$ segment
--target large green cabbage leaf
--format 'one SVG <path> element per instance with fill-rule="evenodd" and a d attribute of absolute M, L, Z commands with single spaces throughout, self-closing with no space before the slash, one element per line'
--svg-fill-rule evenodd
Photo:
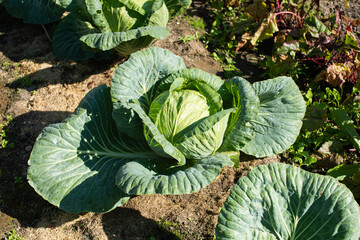
<path fill-rule="evenodd" d="M 115 186 L 115 176 L 121 165 L 132 159 L 150 158 L 155 157 L 152 151 L 144 145 L 136 144 L 130 140 L 122 139 L 121 135 L 117 130 L 111 117 L 112 107 L 109 89 L 104 85 L 93 90 L 83 99 L 74 113 L 63 123 L 54 124 L 45 128 L 37 139 L 30 157 L 28 175 L 29 182 L 40 195 L 51 203 L 66 211 L 75 213 L 86 212 L 106 212 L 126 202 L 130 197 Z"/>
<path fill-rule="evenodd" d="M 233 162 L 226 156 L 222 154 L 217 154 L 202 159 L 195 162 L 188 162 L 187 165 L 181 167 L 169 168 L 164 167 L 164 162 L 159 162 L 142 160 L 129 162 L 124 165 L 120 169 L 116 178 L 116 184 L 125 192 L 129 194 L 141 195 L 148 194 L 180 194 L 196 192 L 207 186 L 214 181 L 224 166 L 233 166 Z"/>
<path fill-rule="evenodd" d="M 246 177 L 241 178 L 232 190 L 220 213 L 216 230 L 216 239 L 245 239 L 249 240 L 253 239 L 302 240 L 316 240 L 341 239 L 358 240 L 360 236 L 360 207 L 354 199 L 350 190 L 331 177 L 308 172 L 294 166 L 278 163 L 262 165 L 250 171 Z"/>
<path fill-rule="evenodd" d="M 305 102 L 298 87 L 290 77 L 279 77 L 272 79 L 253 83 L 254 89 L 260 100 L 260 108 L 256 119 L 250 121 L 251 127 L 255 132 L 253 139 L 240 149 L 247 154 L 259 157 L 264 157 L 280 153 L 291 146 L 295 141 L 300 131 L 302 124 L 302 119 L 305 113 Z"/>
<path fill-rule="evenodd" d="M 75 17 L 73 14 L 69 14 L 60 22 L 55 31 L 53 37 L 53 48 L 54 52 L 57 57 L 62 58 L 71 59 L 75 61 L 81 60 L 85 60 L 91 58 L 104 59 L 110 55 L 109 51 L 104 52 L 94 49 L 84 47 L 80 39 L 84 34 L 97 33 L 100 31 L 94 28 L 90 22 L 84 21 L 79 18 Z"/>
<path fill-rule="evenodd" d="M 40 24 L 45 24 L 53 22 L 60 20 L 61 17 L 65 11 L 65 8 L 69 5 L 72 0 L 24 0 L 1 0 L 0 4 L 4 5 L 6 9 L 12 16 L 23 19 L 25 23 Z"/>
<path fill-rule="evenodd" d="M 251 127 L 250 121 L 252 121 L 257 118 L 260 106 L 260 101 L 254 89 L 250 83 L 244 79 L 239 77 L 235 77 L 225 82 L 226 89 L 228 90 L 228 96 L 232 96 L 225 101 L 229 106 L 227 107 L 233 107 L 237 108 L 236 112 L 232 113 L 230 117 L 223 144 L 219 150 L 220 151 L 238 151 L 246 144 L 253 139 L 254 135 L 254 131 Z"/>
<path fill-rule="evenodd" d="M 128 56 L 132 53 L 143 48 L 149 45 L 156 39 L 162 39 L 166 37 L 170 32 L 165 28 L 157 26 L 148 26 L 146 27 L 142 27 L 135 29 L 129 30 L 125 32 L 115 32 L 99 33 L 95 33 L 84 35 L 80 38 L 81 41 L 91 48 L 95 48 L 103 50 L 109 50 L 114 48 L 123 54 L 123 55 Z"/>
<path fill-rule="evenodd" d="M 182 12 L 182 11 L 190 6 L 192 2 L 191 0 L 165 0 L 165 3 L 169 11 L 170 17 L 170 19 L 174 18 L 176 16 Z"/>

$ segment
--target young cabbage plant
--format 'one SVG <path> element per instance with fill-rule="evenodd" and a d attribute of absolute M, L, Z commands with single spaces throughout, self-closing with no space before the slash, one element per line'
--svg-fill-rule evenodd
<path fill-rule="evenodd" d="M 96 57 L 98 57 L 98 53 L 104 54 L 104 52 L 114 49 L 120 55 L 126 57 L 135 52 L 150 45 L 157 39 L 162 39 L 167 36 L 169 32 L 166 27 L 169 19 L 191 4 L 191 0 L 90 0 L 72 0 L 67 9 L 70 13 L 60 23 L 56 29 L 53 38 L 53 47 L 55 54 L 59 57 L 74 60 L 81 60 Z"/>
<path fill-rule="evenodd" d="M 68 212 L 106 212 L 126 202 L 130 195 L 155 194 L 183 194 L 195 192 L 205 187 L 215 180 L 223 166 L 234 166 L 229 156 L 238 155 L 239 150 L 259 157 L 263 157 L 282 152 L 294 142 L 300 130 L 305 110 L 305 103 L 298 88 L 291 78 L 281 77 L 251 84 L 239 76 L 225 81 L 214 75 L 195 69 L 187 69 L 182 59 L 167 50 L 153 47 L 132 54 L 127 61 L 117 67 L 111 82 L 111 87 L 101 86 L 90 91 L 80 103 L 73 115 L 63 122 L 46 127 L 36 141 L 29 162 L 28 178 L 30 183 L 38 193 L 51 203 Z"/>
<path fill-rule="evenodd" d="M 311 173 L 294 166 L 278 163 L 273 163 L 268 165 L 262 165 L 250 171 L 246 177 L 241 178 L 232 190 L 220 213 L 216 230 L 216 239 L 222 240 L 239 239 L 253 240 L 258 239 L 288 240 L 297 239 L 316 240 L 339 239 L 358 240 L 360 236 L 360 208 L 349 189 L 332 177 Z"/>

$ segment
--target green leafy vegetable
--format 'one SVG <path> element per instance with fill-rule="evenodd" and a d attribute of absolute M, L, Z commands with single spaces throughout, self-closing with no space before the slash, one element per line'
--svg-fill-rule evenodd
<path fill-rule="evenodd" d="M 19 0 L 1 0 L 0 4 L 4 5 L 6 9 L 11 15 L 15 17 L 24 19 L 24 23 L 43 24 L 54 22 L 59 20 L 65 11 L 65 8 L 69 5 L 72 0 L 25 0 L 27 1 Z"/>
<path fill-rule="evenodd" d="M 81 212 L 88 211 L 99 212 L 108 211 L 126 202 L 130 194 L 183 194 L 198 191 L 215 180 L 223 166 L 234 166 L 229 156 L 236 156 L 240 149 L 251 149 L 256 156 L 255 148 L 259 148 L 260 155 L 272 155 L 289 147 L 301 127 L 298 123 L 304 115 L 304 102 L 299 91 L 289 78 L 264 81 L 252 85 L 244 79 L 237 77 L 224 82 L 219 77 L 194 69 L 186 69 L 182 59 L 167 50 L 152 47 L 135 53 L 124 63 L 117 68 L 111 82 L 111 88 L 101 86 L 89 92 L 81 102 L 73 115 L 63 123 L 55 124 L 45 128 L 35 143 L 29 162 L 28 178 L 30 183 L 40 195 L 53 204 L 68 212 Z M 285 119 L 289 127 L 280 126 L 284 131 L 278 130 L 279 126 L 271 121 L 282 123 Z M 275 127 L 266 126 L 266 131 L 260 131 L 262 126 L 271 124 Z M 276 139 L 281 137 L 285 139 L 278 145 Z M 268 142 L 260 141 L 260 138 L 268 139 Z"/>
<path fill-rule="evenodd" d="M 126 57 L 132 53 L 150 45 L 155 40 L 167 36 L 169 32 L 166 28 L 169 17 L 168 9 L 163 1 L 145 0 L 135 0 L 121 1 L 113 0 L 109 1 L 91 0 L 77 0 L 83 3 L 77 3 L 71 4 L 68 8 L 71 14 L 64 19 L 65 23 L 59 25 L 54 34 L 54 39 L 53 44 L 55 53 L 59 56 L 70 59 L 79 59 L 79 56 L 85 56 L 81 59 L 86 59 L 88 55 L 75 53 L 69 50 L 74 45 L 85 45 L 84 52 L 93 51 L 96 49 L 103 51 L 114 49 L 121 55 Z M 69 28 L 68 25 L 72 25 L 73 21 L 84 22 L 83 29 L 77 28 Z M 66 38 L 61 36 L 67 35 Z M 81 12 L 80 16 L 77 12 Z M 84 27 L 87 26 L 87 31 Z"/>
<path fill-rule="evenodd" d="M 332 117 L 336 123 L 340 128 L 346 135 L 358 150 L 360 150 L 360 137 L 355 128 L 353 121 L 345 112 L 340 109 L 336 109 L 331 112 Z"/>
<path fill-rule="evenodd" d="M 250 171 L 246 177 L 241 178 L 232 190 L 220 213 L 216 233 L 217 239 L 287 239 L 305 239 L 309 240 L 334 239 L 350 239 L 357 240 L 360 236 L 360 207 L 354 199 L 351 192 L 344 185 L 337 182 L 334 178 L 308 172 L 294 166 L 278 163 L 262 165 Z"/>
<path fill-rule="evenodd" d="M 358 199 L 360 198 L 360 166 L 355 164 L 341 164 L 337 166 L 329 170 L 328 170 L 326 174 L 331 176 L 335 178 L 339 181 L 343 183 L 351 190 L 354 195 L 355 198 Z"/>
<path fill-rule="evenodd" d="M 64 17 L 56 29 L 53 36 L 53 48 L 55 53 L 58 57 L 73 60 L 85 60 L 91 58 L 105 58 L 110 52 L 102 52 L 114 49 L 122 56 L 126 57 L 135 52 L 152 44 L 155 40 L 165 38 L 170 32 L 165 28 L 169 20 L 191 5 L 191 0 L 28 0 L 24 1 L 20 0 L 1 0 L 0 3 L 4 5 L 9 13 L 19 18 L 23 18 L 25 22 L 40 24 L 44 24 L 60 20 L 66 10 L 69 14 Z"/>
<path fill-rule="evenodd" d="M 255 83 L 253 84 L 256 93 L 259 97 L 260 101 L 260 107 L 258 117 L 254 120 L 250 122 L 253 126 L 256 132 L 252 141 L 246 144 L 241 150 L 250 155 L 253 155 L 259 157 L 265 157 L 276 153 L 280 153 L 294 143 L 300 131 L 302 124 L 301 120 L 304 116 L 305 108 L 305 103 L 302 97 L 299 93 L 300 91 L 297 86 L 290 77 L 277 77 L 277 78 Z"/>

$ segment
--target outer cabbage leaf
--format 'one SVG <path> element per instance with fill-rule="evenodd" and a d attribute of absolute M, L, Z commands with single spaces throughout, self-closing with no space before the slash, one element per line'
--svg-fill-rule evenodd
<path fill-rule="evenodd" d="M 256 230 L 253 229 L 248 231 L 239 233 L 236 235 L 236 239 L 250 240 L 279 240 L 273 234 Z M 234 238 L 221 237 L 216 239 L 220 239 L 225 240 L 223 239 L 229 240 Z"/>
<path fill-rule="evenodd" d="M 102 7 L 103 7 L 102 4 L 103 4 L 101 0 L 85 0 L 86 6 L 89 14 L 91 18 L 91 21 L 98 30 L 100 30 L 100 32 L 106 32 L 111 31 L 109 24 L 104 14 Z"/>
<path fill-rule="evenodd" d="M 166 6 L 163 1 L 164 0 L 154 0 L 154 1 L 151 6 L 151 8 L 149 7 L 150 10 L 148 11 L 146 17 L 145 24 L 151 26 L 159 26 L 166 27 L 167 24 L 169 20 L 169 12 Z"/>
<path fill-rule="evenodd" d="M 255 133 L 253 139 L 240 149 L 247 154 L 259 157 L 264 157 L 273 155 L 282 152 L 293 144 L 299 134 L 302 124 L 302 119 L 305 113 L 305 103 L 298 87 L 290 77 L 279 77 L 272 79 L 254 83 L 253 86 L 260 100 L 260 108 L 258 116 L 250 122 Z"/>
<path fill-rule="evenodd" d="M 150 45 L 154 40 L 159 39 L 163 39 L 170 33 L 166 28 L 157 26 L 149 26 L 145 27 L 142 27 L 124 32 L 115 32 L 99 33 L 95 33 L 84 35 L 79 39 L 88 46 L 92 48 L 97 48 L 103 50 L 109 50 L 115 48 L 115 50 L 119 52 L 120 55 L 125 56 L 129 56 L 130 54 Z"/>
<path fill-rule="evenodd" d="M 357 240 L 360 236 L 360 208 L 349 189 L 335 180 L 334 178 L 308 172 L 294 166 L 277 163 L 266 165 L 262 165 L 253 170 L 245 177 L 241 178 L 232 190 L 220 213 L 216 230 L 217 239 L 304 239 L 308 240 L 337 239 L 348 239 Z M 247 234 L 247 238 L 242 237 Z"/>
<path fill-rule="evenodd" d="M 66 10 L 71 13 L 71 15 L 82 20 L 90 23 L 92 18 L 88 10 L 85 0 L 74 0 L 76 1 L 71 1 L 71 3 L 67 6 Z"/>
<path fill-rule="evenodd" d="M 225 134 L 225 138 L 223 144 L 219 150 L 220 151 L 238 151 L 246 144 L 253 139 L 254 135 L 254 130 L 250 126 L 250 122 L 256 118 L 259 111 L 260 105 L 260 101 L 254 89 L 250 83 L 244 79 L 239 77 L 235 77 L 226 81 L 225 85 L 229 93 L 228 95 L 232 97 L 232 99 L 228 99 L 224 101 L 224 105 L 229 105 L 238 109 L 235 112 L 231 114 L 227 129 Z"/>
<path fill-rule="evenodd" d="M 182 11 L 190 6 L 192 1 L 190 0 L 165 0 L 166 7 L 168 8 L 170 16 L 170 19 L 174 18 L 176 16 L 182 12 Z"/>
<path fill-rule="evenodd" d="M 104 85 L 89 92 L 79 105 L 74 114 L 69 117 L 64 123 L 54 124 L 45 128 L 35 143 L 29 162 L 28 177 L 30 185 L 44 198 L 53 204 L 66 211 L 75 213 L 84 212 L 106 212 L 126 202 L 130 197 L 115 186 L 115 176 L 121 166 L 125 163 L 132 160 L 159 158 L 145 145 L 134 142 L 119 133 L 111 117 L 112 107 L 110 90 Z"/>
<path fill-rule="evenodd" d="M 233 162 L 226 156 L 222 154 L 218 154 L 199 160 L 194 163 L 189 163 L 183 167 L 171 168 L 164 167 L 163 162 L 159 161 L 154 163 L 154 161 L 150 162 L 145 160 L 135 161 L 129 162 L 119 169 L 119 171 L 116 177 L 116 184 L 125 192 L 129 194 L 143 195 L 146 194 L 187 194 L 198 191 L 207 186 L 214 181 L 224 166 L 233 166 Z"/>
<path fill-rule="evenodd" d="M 182 59 L 169 51 L 160 48 L 152 47 L 138 52 L 131 55 L 130 58 L 116 69 L 111 81 L 111 94 L 114 107 L 113 116 L 119 130 L 136 139 L 143 138 L 143 129 L 142 122 L 138 116 L 127 104 L 133 99 L 137 99 L 140 103 L 145 112 L 148 112 L 151 103 L 155 97 L 156 87 L 159 83 L 161 81 L 170 75 L 170 74 L 186 67 Z"/>
<path fill-rule="evenodd" d="M 56 56 L 60 58 L 64 58 L 76 61 L 81 60 L 85 60 L 91 58 L 103 59 L 111 53 L 109 51 L 105 52 L 100 52 L 96 49 L 84 48 L 82 42 L 80 41 L 80 37 L 86 34 L 97 33 L 100 31 L 92 26 L 90 22 L 83 21 L 76 17 L 70 14 L 60 22 L 55 31 L 53 37 L 53 50 Z"/>
<path fill-rule="evenodd" d="M 73 0 L 25 0 L 27 1 L 21 0 L 4 0 L 0 2 L 12 16 L 24 19 L 24 23 L 41 24 L 45 24 L 53 22 L 60 20 L 60 19 L 64 12 L 66 6 Z"/>
<path fill-rule="evenodd" d="M 91 21 L 102 33 L 84 35 L 81 39 L 85 44 L 92 48 L 97 48 L 103 50 L 108 50 L 114 48 L 121 55 L 127 57 L 132 53 L 148 46 L 157 39 L 161 39 L 169 34 L 168 30 L 165 28 L 168 21 L 168 12 L 165 5 L 162 4 L 162 1 L 147 1 L 143 0 L 139 1 L 110 1 L 100 2 L 100 0 L 86 0 L 86 3 L 88 11 L 91 16 Z"/>

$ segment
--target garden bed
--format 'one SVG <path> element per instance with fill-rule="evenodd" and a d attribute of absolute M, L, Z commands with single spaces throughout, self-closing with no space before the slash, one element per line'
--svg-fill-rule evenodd
<path fill-rule="evenodd" d="M 220 209 L 228 196 L 231 189 L 239 178 L 247 174 L 251 167 L 280 161 L 280 155 L 262 159 L 256 159 L 241 155 L 239 168 L 225 167 L 216 181 L 199 192 L 185 195 L 153 195 L 132 197 L 127 203 L 109 213 L 97 214 L 92 213 L 80 214 L 70 214 L 60 210 L 41 198 L 27 182 L 27 163 L 35 140 L 45 126 L 62 121 L 72 113 L 82 98 L 92 89 L 103 84 L 109 85 L 116 66 L 122 62 L 120 58 L 99 62 L 91 60 L 76 62 L 61 60 L 54 56 L 51 45 L 44 28 L 51 37 L 56 24 L 39 25 L 25 24 L 7 14 L 4 8 L 0 7 L 0 123 L 6 125 L 3 129 L 8 143 L 0 151 L 0 239 L 13 229 L 26 240 L 39 239 L 167 239 L 213 239 Z M 221 65 L 212 58 L 211 54 L 204 44 L 197 40 L 183 41 L 183 37 L 196 34 L 196 29 L 189 25 L 184 16 L 178 16 L 169 23 L 170 35 L 166 39 L 155 42 L 155 46 L 167 49 L 182 57 L 187 67 L 200 69 L 207 72 L 219 75 L 224 75 Z M 251 52 L 244 52 L 239 55 L 246 67 L 244 78 L 252 78 L 260 70 L 250 62 L 255 55 Z M 201 1 L 194 1 L 187 14 L 201 17 L 207 13 Z M 359 17 L 360 4 L 352 1 L 350 11 L 351 17 Z"/>

